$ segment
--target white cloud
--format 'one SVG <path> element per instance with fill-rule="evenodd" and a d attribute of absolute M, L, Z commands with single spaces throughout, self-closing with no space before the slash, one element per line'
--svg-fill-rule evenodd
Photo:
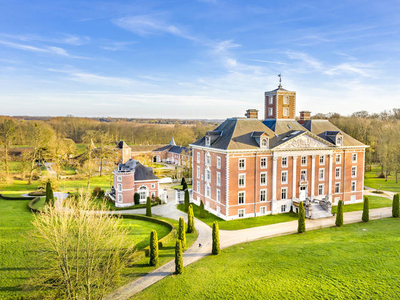
<path fill-rule="evenodd" d="M 10 39 L 22 41 L 26 42 L 27 41 L 35 41 L 53 43 L 73 45 L 77 46 L 82 45 L 89 43 L 91 39 L 87 36 L 83 36 L 68 34 L 69 33 L 63 34 L 62 33 L 59 37 L 53 38 L 49 37 L 45 37 L 37 35 L 28 34 L 16 35 L 10 34 L 0 33 L 0 36 L 2 36 L 8 39 Z"/>

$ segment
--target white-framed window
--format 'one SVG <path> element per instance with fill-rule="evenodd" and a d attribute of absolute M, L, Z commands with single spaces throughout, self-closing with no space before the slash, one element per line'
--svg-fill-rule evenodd
<path fill-rule="evenodd" d="M 246 178 L 246 174 L 239 174 L 238 187 L 243 187 L 247 186 L 245 184 Z"/>
<path fill-rule="evenodd" d="M 267 168 L 267 159 L 266 157 L 262 157 L 260 160 L 260 167 L 263 168 Z"/>
<path fill-rule="evenodd" d="M 244 204 L 245 202 L 245 192 L 243 191 L 239 192 L 238 193 L 238 204 Z"/>
<path fill-rule="evenodd" d="M 267 138 L 263 138 L 261 141 L 261 147 L 264 148 L 268 148 L 268 139 Z"/>
<path fill-rule="evenodd" d="M 325 156 L 324 155 L 320 155 L 319 158 L 319 163 L 320 165 L 324 165 L 325 163 Z"/>
<path fill-rule="evenodd" d="M 353 153 L 352 156 L 352 162 L 355 163 L 357 162 L 357 153 Z"/>
<path fill-rule="evenodd" d="M 300 176 L 301 174 L 300 179 L 302 181 L 307 181 L 307 170 L 301 170 L 301 173 Z"/>
<path fill-rule="evenodd" d="M 356 195 L 351 195 L 351 199 L 349 199 L 353 202 L 357 201 L 356 200 Z"/>
<path fill-rule="evenodd" d="M 266 208 L 267 207 L 264 206 L 260 207 L 260 213 L 261 215 L 265 215 L 266 213 Z"/>
<path fill-rule="evenodd" d="M 336 167 L 335 172 L 335 179 L 340 179 L 341 175 L 341 168 L 340 167 Z"/>
<path fill-rule="evenodd" d="M 208 136 L 206 136 L 205 139 L 205 144 L 206 146 L 210 146 L 211 142 L 211 138 Z"/>
<path fill-rule="evenodd" d="M 122 203 L 123 198 L 122 194 L 118 194 L 118 203 Z"/>
<path fill-rule="evenodd" d="M 207 167 L 205 174 L 206 172 L 206 175 L 205 180 L 209 182 L 211 181 L 211 170 L 208 168 Z"/>
<path fill-rule="evenodd" d="M 288 163 L 288 158 L 286 157 L 282 157 L 281 162 L 282 167 L 287 167 Z"/>
<path fill-rule="evenodd" d="M 245 209 L 239 209 L 238 212 L 238 217 L 243 218 L 245 214 Z"/>
<path fill-rule="evenodd" d="M 283 109 L 283 116 L 287 117 L 288 115 L 289 117 L 289 108 L 285 107 Z"/>
<path fill-rule="evenodd" d="M 287 188 L 285 187 L 286 188 L 281 188 L 281 199 L 283 200 L 287 199 Z"/>
<path fill-rule="evenodd" d="M 197 178 L 200 178 L 200 166 L 197 166 Z"/>
<path fill-rule="evenodd" d="M 151 188 L 154 189 L 155 188 L 155 184 L 151 184 Z"/>
<path fill-rule="evenodd" d="M 217 202 L 220 202 L 221 200 L 221 194 L 220 189 L 218 189 L 216 190 Z"/>
<path fill-rule="evenodd" d="M 219 155 L 217 158 L 217 169 L 221 169 L 221 158 Z"/>
<path fill-rule="evenodd" d="M 319 184 L 318 187 L 318 195 L 323 195 L 324 193 L 324 184 Z"/>
<path fill-rule="evenodd" d="M 260 185 L 265 186 L 263 185 L 267 185 L 267 172 L 263 172 L 261 173 L 260 174 Z"/>
<path fill-rule="evenodd" d="M 268 108 L 268 116 L 273 116 L 273 108 L 269 107 L 271 108 Z"/>
<path fill-rule="evenodd" d="M 356 181 L 352 181 L 351 184 L 351 192 L 355 192 L 356 190 Z"/>
<path fill-rule="evenodd" d="M 122 192 L 122 184 L 120 183 L 118 183 L 117 188 L 118 192 Z"/>
<path fill-rule="evenodd" d="M 281 174 L 281 182 L 282 184 L 286 184 L 288 179 L 287 177 L 289 176 L 287 176 L 288 172 L 286 171 L 282 171 Z"/>
<path fill-rule="evenodd" d="M 147 188 L 144 186 L 143 186 L 139 188 L 140 201 L 145 201 L 147 197 Z"/>
<path fill-rule="evenodd" d="M 121 182 L 122 180 L 122 176 L 118 176 L 117 179 L 118 182 Z"/>
<path fill-rule="evenodd" d="M 217 172 L 217 186 L 220 186 L 221 184 L 221 173 L 219 172 Z"/>
<path fill-rule="evenodd" d="M 246 159 L 244 158 L 240 158 L 238 162 L 238 166 L 239 170 L 245 170 L 246 168 Z"/>
<path fill-rule="evenodd" d="M 342 146 L 343 142 L 343 137 L 342 136 L 338 136 L 336 140 L 336 145 L 338 146 Z"/>
<path fill-rule="evenodd" d="M 260 191 L 260 202 L 265 202 L 266 200 L 266 191 L 267 190 L 263 189 L 261 190 Z"/>
<path fill-rule="evenodd" d="M 325 171 L 325 169 L 319 169 L 319 180 L 324 180 L 325 176 L 324 177 Z"/>
<path fill-rule="evenodd" d="M 211 157 L 210 153 L 207 153 L 206 156 L 206 164 L 211 165 Z"/>
<path fill-rule="evenodd" d="M 335 193 L 340 193 L 340 183 L 336 182 L 338 183 L 335 183 Z"/>
<path fill-rule="evenodd" d="M 273 103 L 273 96 L 269 96 L 269 100 L 268 98 L 269 102 L 269 105 L 272 105 Z"/>
<path fill-rule="evenodd" d="M 200 192 L 200 181 L 197 181 L 197 192 L 201 193 Z"/>
<path fill-rule="evenodd" d="M 336 163 L 339 164 L 341 163 L 341 154 L 336 154 Z"/>
<path fill-rule="evenodd" d="M 355 166 L 353 166 L 351 170 L 351 177 L 357 177 L 357 167 Z"/>
<path fill-rule="evenodd" d="M 205 188 L 206 193 L 206 197 L 210 198 L 211 196 L 211 189 L 209 185 L 207 184 Z"/>
<path fill-rule="evenodd" d="M 200 153 L 198 150 L 197 155 L 197 163 L 200 163 Z"/>
<path fill-rule="evenodd" d="M 286 205 L 281 205 L 281 211 L 282 213 L 286 212 Z"/>
<path fill-rule="evenodd" d="M 285 95 L 284 97 L 283 95 L 283 103 L 284 105 L 288 105 L 289 103 L 289 96 Z"/>
<path fill-rule="evenodd" d="M 302 156 L 301 159 L 301 166 L 307 166 L 307 156 Z"/>

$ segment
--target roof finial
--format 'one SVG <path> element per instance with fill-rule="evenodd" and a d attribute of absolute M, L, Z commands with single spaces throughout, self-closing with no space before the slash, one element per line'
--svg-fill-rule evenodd
<path fill-rule="evenodd" d="M 279 86 L 277 87 L 281 88 L 282 87 L 281 82 L 281 78 L 282 76 L 280 72 L 277 76 L 279 77 Z"/>

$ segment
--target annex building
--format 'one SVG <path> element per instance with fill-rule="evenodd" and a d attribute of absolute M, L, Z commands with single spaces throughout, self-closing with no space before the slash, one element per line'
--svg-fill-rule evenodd
<path fill-rule="evenodd" d="M 277 89 L 265 93 L 265 114 L 263 120 L 258 119 L 258 111 L 253 109 L 246 110 L 246 118 L 229 118 L 214 130 L 206 133 L 204 137 L 190 145 L 193 153 L 193 202 L 199 205 L 201 200 L 208 211 L 226 220 L 282 213 L 291 211 L 298 212 L 299 201 L 304 201 L 309 210 L 309 217 L 316 217 L 317 212 L 325 209 L 329 206 L 337 204 L 340 199 L 347 203 L 363 202 L 364 167 L 365 145 L 343 132 L 327 120 L 311 120 L 309 111 L 302 111 L 298 120 L 295 119 L 296 107 L 296 92 L 285 90 L 280 83 Z"/>

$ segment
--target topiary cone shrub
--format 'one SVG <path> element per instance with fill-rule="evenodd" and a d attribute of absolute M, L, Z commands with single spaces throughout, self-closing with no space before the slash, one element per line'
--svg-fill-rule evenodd
<path fill-rule="evenodd" d="M 184 199 L 184 206 L 185 212 L 188 212 L 188 210 L 190 203 L 189 191 L 187 190 L 185 190 Z"/>
<path fill-rule="evenodd" d="M 304 233 L 306 231 L 305 224 L 305 211 L 303 201 L 301 201 L 299 205 L 298 222 L 298 233 Z"/>
<path fill-rule="evenodd" d="M 159 262 L 158 245 L 158 239 L 157 232 L 154 230 L 151 231 L 150 240 L 150 266 L 157 266 Z"/>
<path fill-rule="evenodd" d="M 139 193 L 135 193 L 134 196 L 134 203 L 135 205 L 139 205 L 140 203 L 140 194 Z"/>
<path fill-rule="evenodd" d="M 52 189 L 50 180 L 48 180 L 46 184 L 46 196 L 45 201 L 46 205 L 54 205 L 54 198 L 53 191 Z"/>
<path fill-rule="evenodd" d="M 343 201 L 341 200 L 339 200 L 337 210 L 336 220 L 335 225 L 339 227 L 343 225 Z"/>
<path fill-rule="evenodd" d="M 220 249 L 219 230 L 219 226 L 217 221 L 213 223 L 212 240 L 212 253 L 213 255 L 217 255 L 220 254 L 221 250 Z"/>
<path fill-rule="evenodd" d="M 150 197 L 147 197 L 146 206 L 146 216 L 152 217 L 150 216 L 152 216 L 151 207 L 151 201 Z"/>
<path fill-rule="evenodd" d="M 368 196 L 364 196 L 363 210 L 362 217 L 362 221 L 367 222 L 369 221 L 369 200 Z"/>
<path fill-rule="evenodd" d="M 183 217 L 180 217 L 179 221 L 178 234 L 178 239 L 181 240 L 183 250 L 184 249 L 186 248 L 186 235 L 185 226 L 185 222 Z"/>
<path fill-rule="evenodd" d="M 187 232 L 190 233 L 194 232 L 195 228 L 194 221 L 194 216 L 193 209 L 192 205 L 189 205 L 188 214 L 188 227 Z"/>
<path fill-rule="evenodd" d="M 175 249 L 175 274 L 182 274 L 183 272 L 183 260 L 182 245 L 180 240 L 178 239 L 177 238 Z"/>
<path fill-rule="evenodd" d="M 400 207 L 399 202 L 400 196 L 399 194 L 395 194 L 393 197 L 392 208 L 392 215 L 394 218 L 398 218 L 400 215 Z"/>
<path fill-rule="evenodd" d="M 199 210 L 200 212 L 200 218 L 205 218 L 205 210 L 203 201 L 201 201 Z"/>

